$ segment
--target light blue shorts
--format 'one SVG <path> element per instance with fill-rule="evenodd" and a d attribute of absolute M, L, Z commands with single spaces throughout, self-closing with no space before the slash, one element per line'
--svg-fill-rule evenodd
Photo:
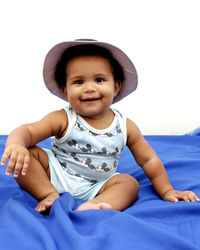
<path fill-rule="evenodd" d="M 115 175 L 120 174 L 118 173 L 114 173 L 113 175 L 106 179 L 104 179 L 95 183 L 91 181 L 91 183 L 89 180 L 85 180 L 84 178 L 68 174 L 66 171 L 64 171 L 61 165 L 51 150 L 46 149 L 42 149 L 47 153 L 49 159 L 50 177 L 51 182 L 56 189 L 59 193 L 68 192 L 75 198 L 73 199 L 89 200 L 93 199 L 98 193 L 101 188 L 109 179 Z"/>

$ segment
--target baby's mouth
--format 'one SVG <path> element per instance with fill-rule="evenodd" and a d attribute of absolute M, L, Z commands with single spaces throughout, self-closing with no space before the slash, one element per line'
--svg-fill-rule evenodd
<path fill-rule="evenodd" d="M 94 102 L 100 100 L 100 97 L 94 98 L 93 97 L 89 98 L 81 99 L 81 101 L 86 102 Z"/>

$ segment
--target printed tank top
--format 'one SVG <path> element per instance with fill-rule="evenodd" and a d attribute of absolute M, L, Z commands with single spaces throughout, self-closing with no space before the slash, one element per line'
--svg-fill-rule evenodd
<path fill-rule="evenodd" d="M 52 144 L 52 151 L 60 163 L 64 171 L 71 175 L 75 175 L 94 182 L 107 178 L 113 174 L 116 170 L 121 152 L 126 144 L 126 120 L 119 111 L 112 109 L 115 115 L 112 124 L 108 128 L 101 130 L 96 129 L 89 124 L 69 106 L 64 109 L 66 111 L 68 118 L 68 128 L 66 134 L 62 138 L 56 139 Z"/>

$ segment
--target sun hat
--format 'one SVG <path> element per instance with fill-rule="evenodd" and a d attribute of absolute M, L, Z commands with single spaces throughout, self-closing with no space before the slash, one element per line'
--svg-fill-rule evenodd
<path fill-rule="evenodd" d="M 61 57 L 64 51 L 73 46 L 84 44 L 92 44 L 97 45 L 104 48 L 108 50 L 121 66 L 123 70 L 125 79 L 123 82 L 120 90 L 116 97 L 114 98 L 113 103 L 117 102 L 125 97 L 134 91 L 137 87 L 138 81 L 137 72 L 132 62 L 126 54 L 121 50 L 115 46 L 104 42 L 100 42 L 96 40 L 88 39 L 78 39 L 74 41 L 63 42 L 56 45 L 47 53 L 44 63 L 43 70 L 43 78 L 47 88 L 51 93 L 64 100 L 66 100 L 61 91 L 55 79 L 55 73 L 57 64 Z"/>

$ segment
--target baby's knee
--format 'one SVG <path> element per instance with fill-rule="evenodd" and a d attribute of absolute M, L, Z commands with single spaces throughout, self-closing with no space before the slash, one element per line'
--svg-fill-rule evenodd
<path fill-rule="evenodd" d="M 39 148 L 36 144 L 35 146 L 29 147 L 28 149 L 31 155 L 34 155 L 38 152 Z"/>
<path fill-rule="evenodd" d="M 41 158 L 41 156 L 45 156 L 46 154 L 46 153 L 43 149 L 36 145 L 34 146 L 33 146 L 29 148 L 28 148 L 30 155 L 37 159 Z"/>
<path fill-rule="evenodd" d="M 35 161 L 35 160 L 41 164 L 45 170 L 48 170 L 49 166 L 49 161 L 47 153 L 41 148 L 37 146 L 33 146 L 28 149 L 30 153 L 31 157 L 31 161 Z"/>
<path fill-rule="evenodd" d="M 123 182 L 127 185 L 128 185 L 131 190 L 132 188 L 135 192 L 139 192 L 139 184 L 137 180 L 135 178 L 128 174 L 120 174 L 120 178 L 122 182 Z"/>

